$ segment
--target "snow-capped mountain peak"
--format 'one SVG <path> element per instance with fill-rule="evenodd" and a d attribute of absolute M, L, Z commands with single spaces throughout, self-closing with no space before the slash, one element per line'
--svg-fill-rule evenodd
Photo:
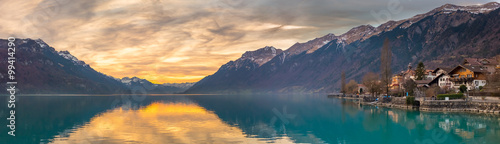
<path fill-rule="evenodd" d="M 69 53 L 69 51 L 59 51 L 58 54 L 64 58 L 70 60 L 75 64 L 78 65 L 87 66 L 89 65 L 85 64 L 85 62 L 79 60 L 74 56 Z"/>
<path fill-rule="evenodd" d="M 40 39 L 37 39 L 33 41 L 37 42 L 36 43 L 40 45 L 40 47 L 44 48 L 49 46 L 44 42 L 44 41 Z"/>
<path fill-rule="evenodd" d="M 414 16 L 410 18 L 397 21 L 392 20 L 382 24 L 377 27 L 376 28 L 370 25 L 363 25 L 353 28 L 347 32 L 339 36 L 337 40 L 337 45 L 345 45 L 358 40 L 362 41 L 374 35 L 377 35 L 383 32 L 390 31 L 398 27 L 403 28 L 407 28 L 425 18 L 429 16 L 433 16 L 437 14 L 442 14 L 449 15 L 456 12 L 463 11 L 476 15 L 482 13 L 488 13 L 499 8 L 500 8 L 500 4 L 496 2 L 485 3 L 487 4 L 477 5 L 461 6 L 450 4 L 446 4 L 423 14 L 419 14 Z"/>
<path fill-rule="evenodd" d="M 323 36 L 309 41 L 304 43 L 296 43 L 286 50 L 286 54 L 291 56 L 299 54 L 305 51 L 307 53 L 311 53 L 323 46 L 327 44 L 331 41 L 337 38 L 339 38 L 332 33 L 330 33 L 328 34 Z"/>
<path fill-rule="evenodd" d="M 258 64 L 259 66 L 267 62 L 272 59 L 272 58 L 278 54 L 279 54 L 283 51 L 280 49 L 278 49 L 272 46 L 266 46 L 262 48 L 254 51 L 249 51 L 245 52 L 239 60 L 244 60 L 248 59 Z"/>
<path fill-rule="evenodd" d="M 123 84 L 124 84 L 128 86 L 130 86 L 134 83 L 143 84 L 147 84 L 155 86 L 157 85 L 152 84 L 152 83 L 145 79 L 143 79 L 136 77 L 128 78 L 130 77 L 125 77 L 120 80 Z"/>
<path fill-rule="evenodd" d="M 145 79 L 143 79 L 136 77 L 124 77 L 120 79 L 117 80 L 124 84 L 128 87 L 133 90 L 133 94 L 135 90 L 142 89 L 146 91 L 137 91 L 140 92 L 144 92 L 158 94 L 174 93 L 178 93 L 182 92 L 192 86 L 195 83 L 173 83 L 155 84 Z"/>
<path fill-rule="evenodd" d="M 376 29 L 376 28 L 370 25 L 362 25 L 357 27 L 356 27 L 341 35 L 340 34 L 340 38 L 337 40 L 337 44 L 338 43 L 344 42 L 349 43 L 366 38 L 366 36 L 367 36 L 373 33 Z"/>
<path fill-rule="evenodd" d="M 442 11 L 440 12 L 448 13 L 458 11 L 466 11 L 474 14 L 485 13 L 492 11 L 500 7 L 500 4 L 496 2 L 491 2 L 486 4 L 478 5 L 461 6 L 450 4 L 446 4 L 440 7 L 435 9 L 434 11 Z"/>

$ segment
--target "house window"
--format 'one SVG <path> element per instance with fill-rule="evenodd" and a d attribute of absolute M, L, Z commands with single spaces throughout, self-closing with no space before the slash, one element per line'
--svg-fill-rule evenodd
<path fill-rule="evenodd" d="M 472 77 L 472 74 L 468 74 L 467 77 L 470 78 Z"/>
<path fill-rule="evenodd" d="M 475 81 L 475 85 L 479 85 L 479 81 Z"/>

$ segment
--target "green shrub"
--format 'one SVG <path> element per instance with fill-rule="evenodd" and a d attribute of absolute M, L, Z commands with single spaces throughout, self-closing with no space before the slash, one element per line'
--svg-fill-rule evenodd
<path fill-rule="evenodd" d="M 449 99 L 460 99 L 464 97 L 465 96 L 461 93 L 457 93 L 459 94 L 441 94 L 437 95 L 437 99 L 439 100 L 443 100 L 446 98 L 444 97 L 449 97 Z"/>
<path fill-rule="evenodd" d="M 467 87 L 465 85 L 461 85 L 459 88 L 459 89 L 461 93 L 465 93 L 467 91 Z"/>
<path fill-rule="evenodd" d="M 414 101 L 415 101 L 415 97 L 413 96 L 407 96 L 406 99 L 406 104 L 409 105 L 413 105 Z"/>

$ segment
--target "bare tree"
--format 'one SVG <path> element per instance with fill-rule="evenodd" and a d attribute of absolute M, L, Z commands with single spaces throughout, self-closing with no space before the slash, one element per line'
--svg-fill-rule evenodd
<path fill-rule="evenodd" d="M 489 92 L 498 92 L 500 89 L 500 73 L 494 73 L 489 75 L 488 75 L 486 80 L 487 82 L 485 88 L 484 86 L 484 91 Z"/>
<path fill-rule="evenodd" d="M 345 73 L 346 72 L 342 71 L 341 76 L 341 93 L 346 93 L 346 80 Z"/>
<path fill-rule="evenodd" d="M 384 90 L 384 92 L 388 94 L 392 76 L 391 68 L 392 54 L 391 50 L 390 45 L 389 39 L 386 38 L 383 45 L 381 52 L 381 63 L 380 67 L 381 73 L 381 83 L 382 87 Z"/>
<path fill-rule="evenodd" d="M 425 95 L 426 97 L 437 96 L 440 92 L 441 90 L 439 86 L 435 85 L 433 86 L 432 86 L 429 88 L 425 90 Z"/>
<path fill-rule="evenodd" d="M 406 92 L 410 95 L 414 95 L 414 90 L 417 86 L 417 85 L 413 80 L 409 79 L 410 80 L 405 80 L 403 84 L 403 86 Z"/>
<path fill-rule="evenodd" d="M 363 84 L 367 87 L 369 92 L 370 92 L 372 96 L 378 95 L 381 89 L 379 79 L 378 81 L 379 76 L 376 74 L 372 72 L 368 72 L 370 73 L 365 74 L 363 78 Z"/>
<path fill-rule="evenodd" d="M 350 80 L 348 84 L 347 82 L 346 88 L 346 92 L 352 94 L 356 93 L 358 89 L 358 83 L 356 81 L 352 80 Z"/>

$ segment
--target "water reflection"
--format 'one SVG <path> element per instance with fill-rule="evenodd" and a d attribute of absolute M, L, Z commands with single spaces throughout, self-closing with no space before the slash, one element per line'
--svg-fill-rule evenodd
<path fill-rule="evenodd" d="M 231 95 L 181 96 L 148 96 L 140 101 L 128 101 L 116 103 L 117 100 L 123 100 L 123 97 L 64 96 L 46 97 L 19 97 L 16 107 L 16 137 L 9 137 L 5 135 L 0 135 L 0 143 L 157 143 L 371 143 L 375 144 L 382 143 L 500 143 L 500 116 L 460 113 L 435 113 L 392 109 L 370 106 L 360 106 L 357 102 L 339 99 L 330 99 L 324 96 L 298 95 Z M 0 107 L 0 117 L 5 117 L 7 109 Z M 6 98 L 0 98 L 0 103 L 5 103 Z M 0 125 L 6 125 L 6 121 L 0 121 Z M 1 127 L 0 131 L 7 131 L 6 127 Z"/>
<path fill-rule="evenodd" d="M 383 132 L 386 136 L 391 135 L 392 132 L 397 126 L 404 127 L 408 133 L 409 137 L 415 137 L 406 141 L 413 143 L 499 143 L 500 131 L 500 118 L 496 115 L 480 114 L 458 113 L 425 112 L 411 111 L 397 109 L 377 108 L 379 107 L 370 106 L 360 107 L 356 101 L 346 100 L 341 100 L 342 108 L 342 119 L 353 119 L 359 114 L 363 114 L 364 119 L 362 123 L 364 130 L 369 131 Z M 394 143 L 394 140 L 399 138 L 393 138 L 385 139 L 383 143 Z M 404 133 L 397 133 L 392 136 L 399 136 Z"/>
<path fill-rule="evenodd" d="M 237 127 L 226 124 L 213 113 L 193 103 L 166 103 L 156 102 L 136 110 L 125 110 L 121 108 L 114 109 L 101 114 L 93 118 L 84 126 L 77 128 L 70 132 L 56 136 L 52 141 L 54 143 L 79 143 L 83 142 L 96 143 L 265 143 L 256 138 L 247 138 L 242 131 Z M 272 142 L 285 143 L 292 143 L 289 139 L 285 137 Z"/>

